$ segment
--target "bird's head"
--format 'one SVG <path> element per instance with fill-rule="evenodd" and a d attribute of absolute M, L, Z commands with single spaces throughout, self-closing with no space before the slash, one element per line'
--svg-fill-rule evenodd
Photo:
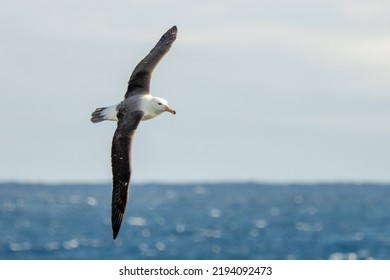
<path fill-rule="evenodd" d="M 168 103 L 165 99 L 158 97 L 154 97 L 153 104 L 154 109 L 159 113 L 165 112 L 166 111 L 171 113 L 175 115 L 176 113 L 176 111 L 171 108 L 168 104 Z"/>

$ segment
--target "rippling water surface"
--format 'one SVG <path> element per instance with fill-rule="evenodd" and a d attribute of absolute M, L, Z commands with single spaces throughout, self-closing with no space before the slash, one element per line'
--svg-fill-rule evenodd
<path fill-rule="evenodd" d="M 235 184 L 137 185 L 132 186 L 130 200 L 121 231 L 116 241 L 112 240 L 110 223 L 111 185 L 33 185 L 0 183 L 0 259 L 390 259 L 390 185 L 368 184 L 272 185 L 239 183 Z"/>

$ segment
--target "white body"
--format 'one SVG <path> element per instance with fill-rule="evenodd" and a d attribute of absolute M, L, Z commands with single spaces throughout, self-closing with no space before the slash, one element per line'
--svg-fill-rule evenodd
<path fill-rule="evenodd" d="M 100 122 L 106 120 L 114 121 L 118 121 L 117 114 L 119 109 L 123 106 L 129 106 L 131 111 L 140 111 L 144 112 L 143 118 L 141 119 L 142 121 L 151 119 L 159 115 L 165 111 L 171 112 L 172 114 L 176 114 L 176 112 L 168 106 L 168 102 L 164 99 L 159 97 L 155 97 L 150 95 L 135 95 L 137 96 L 130 97 L 119 103 L 108 107 L 98 108 L 95 111 L 92 115 L 92 122 Z"/>

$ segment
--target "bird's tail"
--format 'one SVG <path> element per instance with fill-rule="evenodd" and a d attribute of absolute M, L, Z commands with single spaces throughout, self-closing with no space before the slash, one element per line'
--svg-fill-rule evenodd
<path fill-rule="evenodd" d="M 108 108 L 107 107 L 103 107 L 101 108 L 97 108 L 91 115 L 91 121 L 94 123 L 100 122 L 105 120 L 104 110 Z"/>
<path fill-rule="evenodd" d="M 117 109 L 116 111 L 117 104 L 109 107 L 105 107 L 97 108 L 91 115 L 91 120 L 93 123 L 97 123 L 106 120 L 118 121 L 116 114 L 117 114 Z"/>

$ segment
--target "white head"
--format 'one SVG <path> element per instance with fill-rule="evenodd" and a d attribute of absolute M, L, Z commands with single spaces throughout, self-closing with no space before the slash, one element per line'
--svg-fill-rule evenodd
<path fill-rule="evenodd" d="M 165 99 L 158 97 L 153 97 L 151 106 L 155 112 L 155 113 L 160 114 L 166 111 L 171 113 L 175 115 L 176 113 L 168 104 L 168 103 Z"/>
<path fill-rule="evenodd" d="M 168 103 L 165 99 L 157 97 L 154 97 L 150 95 L 145 95 L 144 97 L 143 95 L 144 100 L 141 104 L 142 108 L 142 110 L 144 113 L 142 120 L 148 120 L 153 118 L 157 116 L 166 111 L 171 113 L 175 115 L 177 113 L 170 107 L 169 107 Z"/>

